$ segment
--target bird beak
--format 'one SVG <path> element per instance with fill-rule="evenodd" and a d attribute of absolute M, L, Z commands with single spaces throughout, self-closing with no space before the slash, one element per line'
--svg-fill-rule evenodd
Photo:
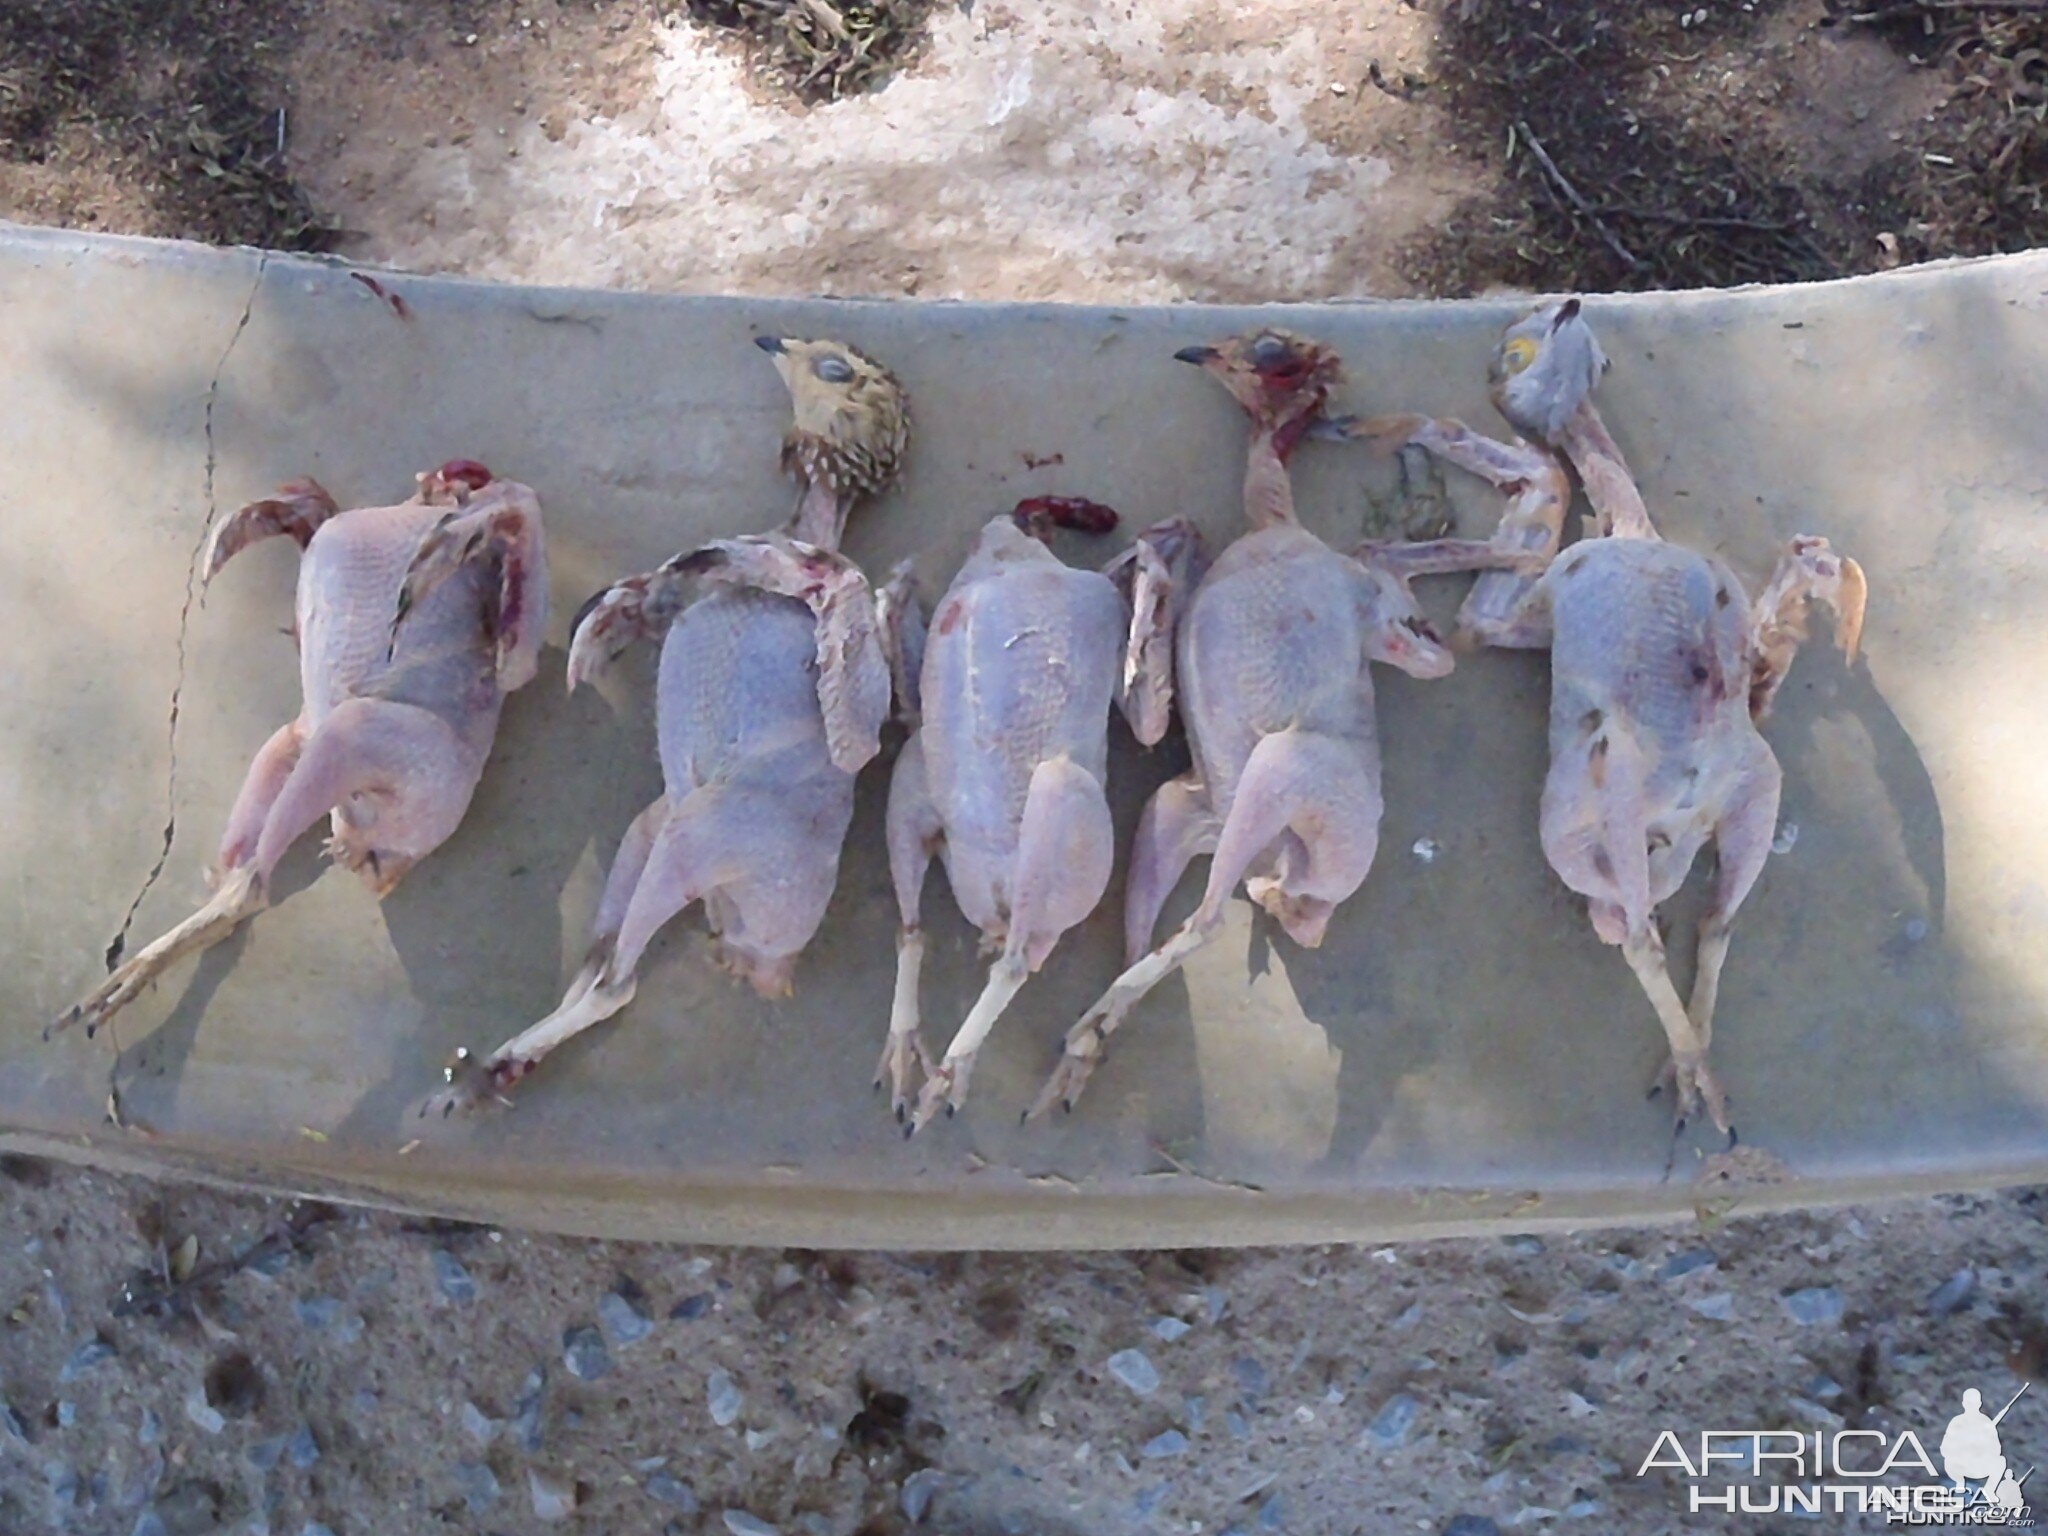
<path fill-rule="evenodd" d="M 785 352 L 787 344 L 785 338 L 763 335 L 755 337 L 755 345 L 765 352 L 779 356 Z"/>
<path fill-rule="evenodd" d="M 1560 305 L 1553 319 L 1552 328 L 1553 332 L 1561 328 L 1579 315 L 1582 301 L 1576 296 Z"/>
<path fill-rule="evenodd" d="M 1176 360 L 1200 366 L 1206 366 L 1218 357 L 1217 348 L 1198 345 L 1184 348 L 1173 354 Z"/>

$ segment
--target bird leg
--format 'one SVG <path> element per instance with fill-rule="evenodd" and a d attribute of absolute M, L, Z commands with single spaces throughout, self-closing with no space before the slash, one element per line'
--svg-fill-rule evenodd
<path fill-rule="evenodd" d="M 929 1073 L 933 1065 L 921 1033 L 918 995 L 924 947 L 920 918 L 921 891 L 928 868 L 944 839 L 943 825 L 929 795 L 921 735 L 913 735 L 899 754 L 892 775 L 886 822 L 890 869 L 900 919 L 896 977 L 887 1042 L 876 1070 L 874 1086 L 879 1092 L 886 1077 L 890 1086 L 892 1111 L 900 1124 L 909 1114 L 916 1075 Z"/>
<path fill-rule="evenodd" d="M 1280 881 L 1262 882 L 1258 897 L 1304 945 L 1318 943 L 1333 908 L 1361 885 L 1376 854 L 1381 807 L 1376 760 L 1362 757 L 1357 743 L 1293 729 L 1262 737 L 1248 758 L 1231 805 L 1223 819 L 1202 902 L 1178 932 L 1126 969 L 1067 1034 L 1063 1057 L 1025 1116 L 1034 1119 L 1059 1101 L 1070 1111 L 1100 1060 L 1107 1041 L 1143 997 L 1213 939 L 1223 922 L 1225 905 L 1240 882 L 1290 832 L 1300 851 Z"/>
<path fill-rule="evenodd" d="M 1807 638 L 1810 604 L 1817 601 L 1834 611 L 1836 639 L 1850 665 L 1855 664 L 1867 601 L 1867 583 L 1861 567 L 1852 559 L 1834 553 L 1824 538 L 1800 534 L 1791 540 L 1768 584 L 1755 603 L 1749 648 L 1751 659 L 1750 703 L 1752 719 L 1764 719 L 1802 642 Z"/>
<path fill-rule="evenodd" d="M 247 504 L 218 524 L 210 540 L 201 583 L 209 583 L 229 559 L 252 544 L 271 536 L 288 535 L 303 552 L 320 526 L 339 510 L 331 495 L 309 476 L 281 486 L 274 497 Z"/>
<path fill-rule="evenodd" d="M 390 642 L 394 653 L 406 618 L 440 585 L 473 562 L 492 562 L 500 573 L 495 608 L 487 622 L 487 631 L 495 635 L 498 685 L 505 693 L 524 685 L 535 675 L 546 623 L 546 564 L 538 504 L 529 490 L 512 482 L 495 481 L 464 497 L 459 506 L 438 520 L 420 539 L 397 594 Z"/>
<path fill-rule="evenodd" d="M 170 965 L 187 955 L 212 947 L 227 938 L 242 922 L 267 906 L 264 880 L 253 866 L 245 865 L 226 874 L 208 903 L 112 972 L 100 986 L 44 1029 L 45 1040 L 75 1024 L 82 1024 L 89 1039 L 101 1025 L 145 991 Z"/>
<path fill-rule="evenodd" d="M 1170 722 L 1174 691 L 1173 662 L 1176 629 L 1201 578 L 1202 554 L 1199 531 L 1185 518 L 1174 518 L 1150 526 L 1127 549 L 1103 568 L 1123 597 L 1129 628 L 1116 701 L 1141 745 L 1152 746 L 1162 739 Z"/>
<path fill-rule="evenodd" d="M 1003 951 L 991 969 L 984 989 L 937 1066 L 931 1068 L 906 1133 L 922 1128 L 943 1103 L 949 1116 L 963 1104 L 975 1056 L 1000 1015 L 1065 932 L 1094 910 L 1108 884 L 1114 856 L 1114 831 L 1102 782 L 1065 756 L 1040 762 L 1032 773 L 1019 830 L 1009 923 Z"/>
<path fill-rule="evenodd" d="M 1161 785 L 1148 801 L 1133 840 L 1126 886 L 1125 935 L 1125 966 L 1134 965 L 1150 948 L 1158 915 L 1194 857 L 1214 854 L 1222 828 L 1198 773 L 1194 769 Z"/>
<path fill-rule="evenodd" d="M 664 798 L 648 808 L 629 829 L 600 903 L 597 932 L 589 957 L 554 1012 L 479 1059 L 466 1050 L 458 1051 L 446 1070 L 449 1087 L 423 1104 L 421 1115 L 470 1110 L 527 1077 L 553 1050 L 628 1006 L 637 990 L 637 967 L 657 931 L 684 909 L 729 879 L 732 846 L 744 830 L 723 825 L 730 812 L 715 789 L 700 789 L 676 805 Z"/>
<path fill-rule="evenodd" d="M 1743 780 L 1715 831 L 1718 870 L 1713 903 L 1700 922 L 1697 970 L 1687 1011 L 1704 1052 L 1710 1044 L 1720 976 L 1728 953 L 1733 918 L 1751 891 L 1771 852 L 1779 808 L 1782 773 L 1768 750 L 1758 752 L 1756 764 Z"/>

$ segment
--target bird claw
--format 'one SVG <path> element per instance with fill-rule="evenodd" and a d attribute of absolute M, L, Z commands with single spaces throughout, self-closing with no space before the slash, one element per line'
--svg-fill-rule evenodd
<path fill-rule="evenodd" d="M 965 1099 L 974 1056 L 969 1055 L 934 1065 L 926 1064 L 927 1076 L 904 1132 L 906 1140 L 925 1127 L 943 1106 L 948 1119 L 954 1118 Z"/>
<path fill-rule="evenodd" d="M 1031 1106 L 1022 1117 L 1025 1121 L 1041 1118 L 1057 1101 L 1070 1114 L 1102 1056 L 1104 1037 L 1098 1020 L 1089 1018 L 1076 1025 L 1067 1038 L 1064 1054 Z"/>
<path fill-rule="evenodd" d="M 887 1080 L 891 1090 L 891 1108 L 897 1123 L 904 1124 L 910 1110 L 918 1076 L 929 1078 L 936 1075 L 920 1031 L 914 1030 L 906 1034 L 890 1033 L 874 1077 L 874 1090 L 879 1093 Z"/>
<path fill-rule="evenodd" d="M 467 1115 L 491 1101 L 510 1108 L 511 1101 L 501 1091 L 519 1076 L 514 1063 L 487 1065 L 464 1046 L 453 1052 L 442 1070 L 448 1087 L 424 1100 L 418 1112 L 419 1117 L 446 1119 L 457 1112 Z"/>
<path fill-rule="evenodd" d="M 1668 1092 L 1674 1099 L 1674 1141 L 1683 1134 L 1689 1120 L 1703 1106 L 1717 1129 L 1726 1136 L 1729 1149 L 1737 1145 L 1738 1138 L 1730 1120 L 1725 1093 L 1703 1059 L 1683 1066 L 1675 1058 L 1668 1058 L 1646 1096 L 1652 1100 Z"/>

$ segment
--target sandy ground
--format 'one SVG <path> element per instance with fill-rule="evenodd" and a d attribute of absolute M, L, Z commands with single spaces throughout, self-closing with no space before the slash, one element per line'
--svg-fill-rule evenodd
<path fill-rule="evenodd" d="M 12 1162 L 0 1167 L 0 1531 L 368 1533 L 566 1529 L 613 1532 L 1017 1533 L 1659 1531 L 1708 1528 L 1669 1473 L 1635 1474 L 1663 1428 L 1913 1429 L 1932 1445 L 1967 1385 L 2000 1404 L 2048 1360 L 2048 1202 L 2030 1192 L 1646 1231 L 1346 1249 L 1022 1258 L 700 1251 L 567 1241 L 367 1216 Z M 1415 292 L 1414 245 L 1438 237 L 1485 179 L 1443 109 L 1369 84 L 1431 69 L 1432 17 L 1399 4 L 1281 0 L 1241 11 L 1183 0 L 944 5 L 905 71 L 882 91 L 807 107 L 770 88 L 736 35 L 623 8 L 532 3 L 413 12 L 351 0 L 309 13 L 288 59 L 290 172 L 354 259 L 507 279 L 683 290 L 1124 300 L 1296 298 Z M 1894 64 L 1862 47 L 1811 39 L 1792 6 L 1770 45 L 1818 61 L 1775 76 L 1786 118 L 1851 171 L 1903 122 Z M 118 167 L 84 163 L 66 180 L 61 157 L 4 183 L 17 209 L 60 208 L 99 226 L 161 228 L 124 204 Z M 2048 1460 L 2046 1383 L 2004 1421 L 2016 1461 Z M 1754 1518 L 1728 1528 L 1792 1531 L 1810 1523 Z M 1841 107 L 1859 89 L 1881 102 L 1874 114 Z"/>

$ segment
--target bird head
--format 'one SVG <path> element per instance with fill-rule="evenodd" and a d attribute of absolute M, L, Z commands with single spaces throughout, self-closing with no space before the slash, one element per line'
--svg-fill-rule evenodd
<path fill-rule="evenodd" d="M 1554 447 L 1566 424 L 1599 381 L 1609 363 L 1582 312 L 1580 300 L 1573 298 L 1537 309 L 1505 331 L 1488 368 L 1493 401 L 1503 418 L 1524 436 Z"/>
<path fill-rule="evenodd" d="M 1365 648 L 1368 659 L 1390 665 L 1418 679 L 1438 679 L 1454 671 L 1455 657 L 1452 648 L 1429 621 L 1411 586 L 1412 569 L 1402 566 L 1402 546 L 1395 544 L 1383 547 L 1362 546 L 1355 554 L 1372 588 Z"/>
<path fill-rule="evenodd" d="M 1175 353 L 1176 359 L 1199 366 L 1219 380 L 1253 419 L 1255 429 L 1273 434 L 1275 449 L 1284 460 L 1306 429 L 1319 417 L 1331 388 L 1343 377 L 1338 354 L 1316 342 L 1276 328 L 1266 328 L 1234 337 L 1213 346 L 1192 346 Z"/>
<path fill-rule="evenodd" d="M 823 485 L 844 502 L 881 492 L 896 478 L 909 439 L 908 395 L 891 372 L 849 345 L 832 341 L 760 336 L 755 343 L 771 356 L 790 394 L 794 418 L 783 444 L 783 468 L 812 485 Z"/>

